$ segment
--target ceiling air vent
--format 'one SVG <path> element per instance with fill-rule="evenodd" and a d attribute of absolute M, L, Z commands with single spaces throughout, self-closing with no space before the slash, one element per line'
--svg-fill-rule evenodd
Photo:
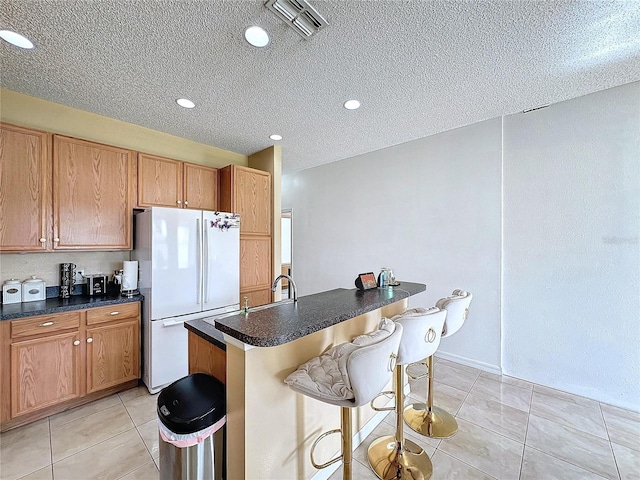
<path fill-rule="evenodd" d="M 305 39 L 309 38 L 329 24 L 311 5 L 304 0 L 267 0 L 264 5 L 277 15 Z"/>

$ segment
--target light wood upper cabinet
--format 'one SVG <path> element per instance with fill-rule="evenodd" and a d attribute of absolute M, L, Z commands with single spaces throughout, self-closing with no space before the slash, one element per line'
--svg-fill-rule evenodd
<path fill-rule="evenodd" d="M 217 210 L 218 200 L 218 191 L 217 169 L 147 154 L 138 153 L 138 207 L 158 206 L 210 210 Z"/>
<path fill-rule="evenodd" d="M 128 150 L 60 136 L 54 135 L 53 150 L 53 249 L 131 249 L 132 205 L 131 201 L 133 184 L 134 163 L 133 152 Z"/>
<path fill-rule="evenodd" d="M 51 229 L 50 225 L 51 213 L 51 177 L 50 144 L 51 138 L 48 133 L 31 130 L 6 124 L 0 124 L 0 220 L 0 251 L 28 251 L 47 250 L 51 244 Z"/>
<path fill-rule="evenodd" d="M 269 172 L 234 165 L 230 165 L 220 170 L 220 210 L 224 211 L 240 213 L 241 234 L 271 235 L 271 176 Z"/>
<path fill-rule="evenodd" d="M 175 160 L 139 153 L 138 156 L 138 206 L 143 207 L 157 206 L 174 207 L 181 207 L 183 195 L 182 188 L 182 162 Z"/>
<path fill-rule="evenodd" d="M 214 168 L 188 163 L 184 163 L 184 204 L 185 208 L 207 210 L 218 211 L 218 170 Z"/>

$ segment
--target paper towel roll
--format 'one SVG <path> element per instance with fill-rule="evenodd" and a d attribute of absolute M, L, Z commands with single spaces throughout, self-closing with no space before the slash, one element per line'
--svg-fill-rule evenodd
<path fill-rule="evenodd" d="M 138 261 L 123 261 L 122 287 L 122 291 L 127 291 L 136 290 L 138 287 Z"/>

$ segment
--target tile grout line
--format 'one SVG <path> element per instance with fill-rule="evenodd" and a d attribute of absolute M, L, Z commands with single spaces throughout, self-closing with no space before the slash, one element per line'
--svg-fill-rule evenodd
<path fill-rule="evenodd" d="M 533 400 L 534 389 L 532 386 L 529 401 L 529 406 L 527 414 L 527 420 L 525 428 L 524 440 L 522 457 L 520 465 L 520 469 L 518 477 L 520 480 L 522 477 L 522 473 L 524 462 L 524 458 L 525 452 L 527 448 L 527 438 L 530 419 L 531 413 L 531 408 Z"/>
<path fill-rule="evenodd" d="M 606 419 L 604 416 L 604 413 L 602 409 L 602 403 L 598 401 L 598 405 L 607 436 L 609 443 L 610 450 L 614 460 L 614 462 L 618 476 L 618 480 L 622 478 L 622 476 L 616 455 L 613 449 L 613 444 Z"/>
<path fill-rule="evenodd" d="M 51 416 L 47 416 L 47 421 L 49 432 L 49 440 L 50 456 L 50 460 L 51 476 L 52 480 L 55 480 L 55 477 L 53 465 L 53 454 L 52 435 L 51 420 L 50 422 Z"/>

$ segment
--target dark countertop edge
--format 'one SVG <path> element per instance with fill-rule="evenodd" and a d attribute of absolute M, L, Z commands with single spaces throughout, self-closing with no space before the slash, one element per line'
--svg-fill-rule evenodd
<path fill-rule="evenodd" d="M 48 298 L 44 300 L 33 302 L 26 302 L 18 304 L 12 304 L 0 306 L 0 321 L 11 320 L 26 318 L 33 316 L 53 314 L 83 309 L 103 307 L 104 306 L 143 301 L 144 296 L 139 294 L 132 297 L 91 297 L 83 295 L 79 295 L 73 296 L 68 299 L 54 298 Z M 15 312 L 6 313 L 4 310 L 12 310 L 15 308 Z"/>
<path fill-rule="evenodd" d="M 186 321 L 184 324 L 185 328 L 191 332 L 226 352 L 226 343 L 223 334 L 216 327 L 201 319 L 196 320 Z"/>
<path fill-rule="evenodd" d="M 379 300 L 366 306 L 347 311 L 334 317 L 330 317 L 316 323 L 300 326 L 300 329 L 291 332 L 286 334 L 276 335 L 264 335 L 259 337 L 250 335 L 226 325 L 216 322 L 216 329 L 245 344 L 257 347 L 272 347 L 288 343 L 308 335 L 350 319 L 405 299 L 422 292 L 426 291 L 426 285 L 417 283 L 407 282 L 403 282 L 394 291 L 400 293 L 397 297 Z M 360 291 L 356 289 L 335 289 L 356 294 Z M 409 292 L 402 286 L 410 288 Z M 300 300 L 305 297 L 300 297 Z"/>

